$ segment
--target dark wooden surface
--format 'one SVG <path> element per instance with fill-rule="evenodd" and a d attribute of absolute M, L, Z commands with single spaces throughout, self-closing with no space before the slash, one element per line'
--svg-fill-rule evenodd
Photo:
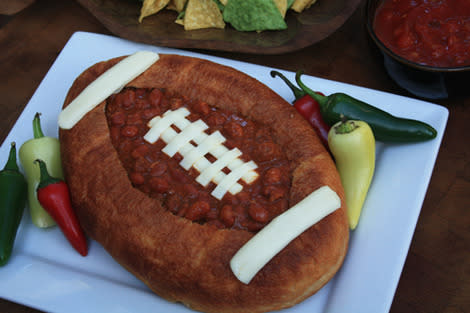
<path fill-rule="evenodd" d="M 391 309 L 392 313 L 461 313 L 470 312 L 470 133 L 467 128 L 470 118 L 470 97 L 433 102 L 446 106 L 450 111 L 449 121 L 430 184 L 402 274 Z M 72 0 L 40 0 L 20 12 L 10 16 L 0 15 L 0 88 L 2 113 L 0 117 L 0 141 L 2 142 L 55 59 L 71 35 L 77 30 L 109 34 L 108 30 L 88 11 Z M 378 58 L 370 51 L 362 22 L 362 4 L 346 24 L 325 40 L 298 51 L 279 55 L 261 55 L 206 51 L 202 52 L 253 63 L 290 70 L 303 69 L 309 74 L 411 97 L 388 78 Z M 0 312 L 14 313 L 37 312 L 33 309 L 0 299 Z"/>

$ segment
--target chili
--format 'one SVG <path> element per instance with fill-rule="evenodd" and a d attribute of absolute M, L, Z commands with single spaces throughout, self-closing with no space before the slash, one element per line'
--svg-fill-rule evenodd
<path fill-rule="evenodd" d="M 36 113 L 32 122 L 34 138 L 23 143 L 19 150 L 19 159 L 24 170 L 28 186 L 28 202 L 30 214 L 33 224 L 40 228 L 51 227 L 56 225 L 53 219 L 45 210 L 38 201 L 36 194 L 36 189 L 39 183 L 40 177 L 39 169 L 34 162 L 36 159 L 40 159 L 48 164 L 48 169 L 51 175 L 63 179 L 63 173 L 61 164 L 60 149 L 60 144 L 58 139 L 53 137 L 45 136 L 42 130 L 40 118 L 40 113 Z"/>
<path fill-rule="evenodd" d="M 374 31 L 379 39 L 394 52 L 403 57 L 416 63 L 438 67 L 457 67 L 470 65 L 470 2 L 466 0 L 441 0 L 437 1 L 419 0 L 384 0 L 378 5 L 374 19 Z"/>
<path fill-rule="evenodd" d="M 70 243 L 82 256 L 86 256 L 88 252 L 86 239 L 75 213 L 72 207 L 69 190 L 67 184 L 61 179 L 50 176 L 44 161 L 38 159 L 35 162 L 39 164 L 40 172 L 40 182 L 37 188 L 37 196 L 40 203 L 51 216 L 58 225 Z"/>
<path fill-rule="evenodd" d="M 240 229 L 256 232 L 288 208 L 289 198 L 289 189 L 291 185 L 291 171 L 286 153 L 276 141 L 273 132 L 269 126 L 232 111 L 210 105 L 203 101 L 157 88 L 141 88 L 127 87 L 107 98 L 106 111 L 111 141 L 116 150 L 133 186 L 153 198 L 159 199 L 165 209 L 172 213 L 197 223 L 219 228 Z M 223 144 L 229 149 L 238 148 L 243 154 L 239 157 L 246 162 L 253 160 L 257 165 L 258 179 L 249 184 L 239 181 L 243 188 L 239 193 L 233 194 L 228 192 L 220 201 L 209 194 L 217 186 L 212 182 L 204 187 L 196 181 L 199 171 L 192 167 L 187 171 L 179 164 L 183 157 L 177 152 L 172 158 L 162 152 L 165 142 L 161 139 L 152 144 L 142 139 L 149 129 L 148 122 L 156 116 L 161 116 L 170 109 L 175 110 L 185 106 L 191 113 L 186 117 L 191 123 L 200 119 L 208 125 L 207 134 L 218 131 L 227 139 Z M 204 156 L 212 163 L 217 159 L 210 153 Z M 225 167 L 224 172 L 228 173 L 229 169 Z"/>
<path fill-rule="evenodd" d="M 6 264 L 10 258 L 13 249 L 14 243 L 18 229 L 23 213 L 26 202 L 26 196 L 27 190 L 25 178 L 20 172 L 16 160 L 16 147 L 15 142 L 12 142 L 7 163 L 2 171 L 0 171 L 0 267 Z"/>
<path fill-rule="evenodd" d="M 326 124 L 321 115 L 320 106 L 318 102 L 309 95 L 303 90 L 297 87 L 288 80 L 284 75 L 277 71 L 272 70 L 271 73 L 271 77 L 279 76 L 291 89 L 295 96 L 295 100 L 293 104 L 295 109 L 308 121 L 313 128 L 320 139 L 326 148 L 328 148 L 328 133 L 330 129 L 330 125 Z"/>
<path fill-rule="evenodd" d="M 437 131 L 431 126 L 423 122 L 416 120 L 396 117 L 371 105 L 343 93 L 335 93 L 328 96 L 323 96 L 316 93 L 304 84 L 301 80 L 302 71 L 296 72 L 296 80 L 298 84 L 302 89 L 319 103 L 322 116 L 327 124 L 332 125 L 342 120 L 343 115 L 346 119 L 366 121 L 372 129 L 377 140 L 385 142 L 415 142 L 429 140 L 436 137 Z"/>

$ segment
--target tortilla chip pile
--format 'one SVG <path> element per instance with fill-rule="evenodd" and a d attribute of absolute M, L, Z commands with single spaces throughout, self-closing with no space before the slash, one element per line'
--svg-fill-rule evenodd
<path fill-rule="evenodd" d="M 285 17 L 287 10 L 291 9 L 299 13 L 305 9 L 310 7 L 317 0 L 144 0 L 141 8 L 141 12 L 139 18 L 139 23 L 146 17 L 157 13 L 164 9 L 172 10 L 179 13 L 175 22 L 183 26 L 185 30 L 192 30 L 208 28 L 215 28 L 224 29 L 227 22 L 238 31 L 253 31 L 276 30 L 282 30 L 287 28 Z"/>

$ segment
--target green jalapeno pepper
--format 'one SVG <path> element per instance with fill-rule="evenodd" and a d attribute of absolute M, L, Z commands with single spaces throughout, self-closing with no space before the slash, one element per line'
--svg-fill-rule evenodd
<path fill-rule="evenodd" d="M 21 220 L 26 202 L 27 190 L 26 180 L 19 170 L 16 159 L 16 147 L 14 142 L 12 142 L 8 160 L 4 168 L 0 173 L 0 266 L 6 265 L 11 255 L 18 228 Z"/>
<path fill-rule="evenodd" d="M 42 131 L 40 121 L 40 114 L 36 113 L 33 122 L 33 130 L 34 138 L 25 142 L 21 147 L 19 151 L 19 158 L 26 175 L 28 186 L 28 201 L 31 218 L 34 225 L 41 228 L 50 227 L 56 225 L 53 219 L 41 205 L 37 198 L 36 190 L 40 180 L 40 172 L 38 166 L 33 162 L 37 159 L 41 159 L 47 164 L 49 171 L 52 175 L 63 179 L 63 173 L 61 164 L 59 139 L 45 136 Z"/>
<path fill-rule="evenodd" d="M 399 118 L 368 104 L 343 93 L 335 93 L 328 96 L 321 95 L 315 92 L 302 83 L 301 79 L 302 71 L 296 72 L 296 81 L 301 88 L 303 90 L 320 104 L 320 108 L 323 118 L 327 124 L 332 125 L 340 121 L 342 116 L 352 120 L 362 120 L 369 124 L 374 133 L 376 140 L 387 142 L 415 142 L 429 140 L 436 137 L 437 131 L 431 126 L 423 122 L 416 120 L 403 118 Z"/>

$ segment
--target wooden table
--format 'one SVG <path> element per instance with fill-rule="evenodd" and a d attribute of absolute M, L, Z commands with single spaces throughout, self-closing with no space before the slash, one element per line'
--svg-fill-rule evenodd
<path fill-rule="evenodd" d="M 448 125 L 410 249 L 390 312 L 457 313 L 470 312 L 470 133 L 468 124 L 470 120 L 470 96 L 466 98 L 436 101 L 450 110 Z M 0 17 L 0 67 L 1 79 L 0 88 L 2 113 L 0 119 L 0 138 L 2 142 L 57 56 L 71 35 L 77 30 L 110 34 L 89 12 L 72 0 L 40 0 L 15 15 Z M 388 77 L 378 59 L 374 56 L 369 48 L 362 22 L 362 5 L 345 25 L 328 38 L 319 43 L 299 51 L 281 55 L 266 56 L 204 51 L 210 54 L 294 71 L 303 68 L 307 74 L 407 96 L 412 96 L 401 89 Z M 0 299 L 0 312 L 21 313 L 38 311 Z"/>

